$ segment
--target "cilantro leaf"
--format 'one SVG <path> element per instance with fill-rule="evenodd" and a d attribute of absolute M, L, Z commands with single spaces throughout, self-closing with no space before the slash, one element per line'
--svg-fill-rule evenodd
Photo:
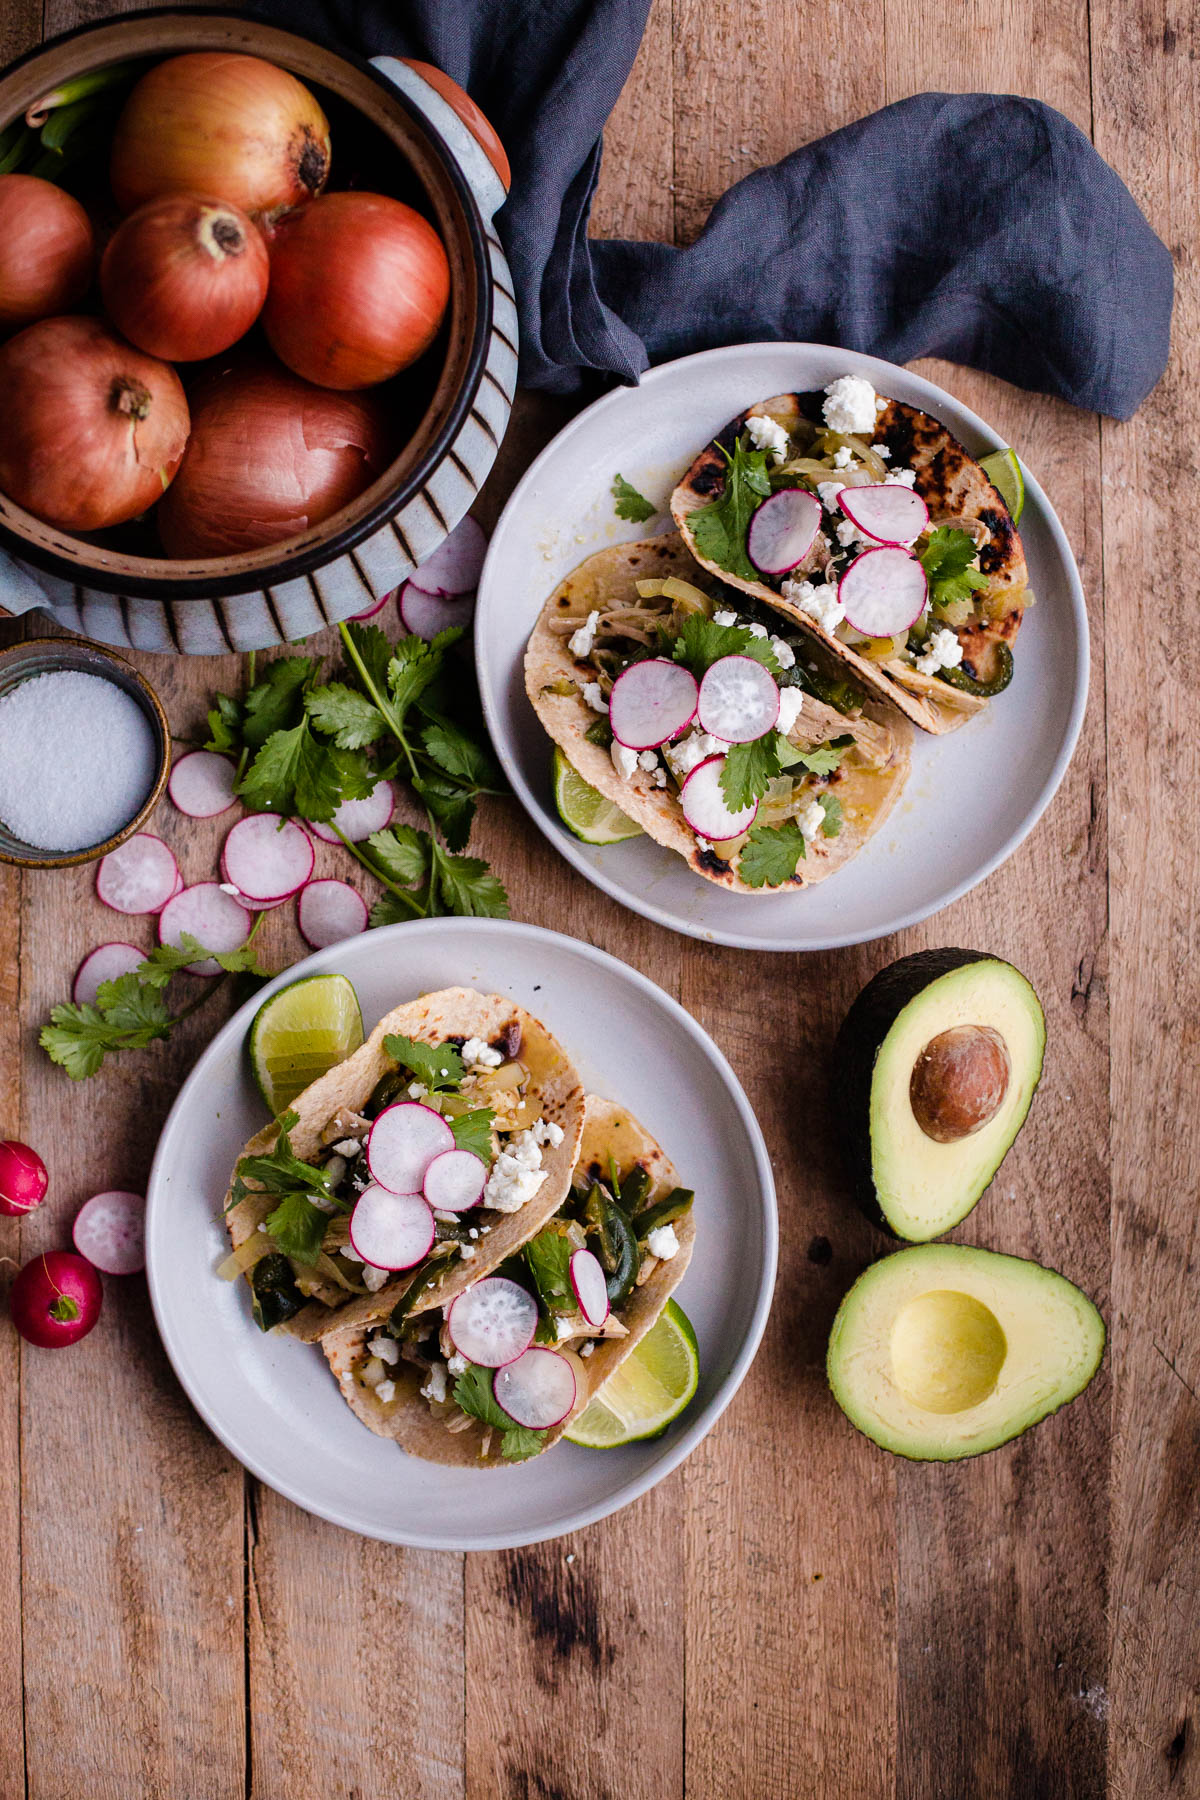
<path fill-rule="evenodd" d="M 844 734 L 808 751 L 796 753 L 795 762 L 810 773 L 816 775 L 831 775 L 840 765 L 847 750 L 855 743 L 851 734 Z"/>
<path fill-rule="evenodd" d="M 457 1148 L 470 1151 L 486 1163 L 490 1163 L 492 1156 L 492 1127 L 495 1117 L 494 1110 L 487 1108 L 478 1108 L 459 1115 L 449 1120 Z"/>
<path fill-rule="evenodd" d="M 139 980 L 137 972 L 131 972 L 113 981 L 102 983 L 98 989 L 95 1004 L 110 1029 L 115 1032 L 137 1034 L 149 1032 L 153 1038 L 161 1034 L 161 1028 L 174 1022 L 160 994 Z"/>
<path fill-rule="evenodd" d="M 332 682 L 309 693 L 306 702 L 307 711 L 316 728 L 334 739 L 335 744 L 341 749 L 358 749 L 374 742 L 386 733 L 387 725 L 382 715 L 368 697 L 340 682 Z"/>
<path fill-rule="evenodd" d="M 653 517 L 659 509 L 652 504 L 618 473 L 611 484 L 611 491 L 614 497 L 616 516 L 624 520 L 641 523 Z"/>
<path fill-rule="evenodd" d="M 71 1080 L 84 1080 L 97 1072 L 109 1053 L 126 1048 L 141 1048 L 168 1035 L 175 1021 L 158 994 L 140 984 L 132 972 L 102 986 L 95 1004 L 60 1004 L 51 1008 L 50 1023 L 43 1027 L 38 1040 L 52 1061 L 65 1069 Z"/>
<path fill-rule="evenodd" d="M 369 915 L 369 926 L 373 929 L 397 923 L 408 922 L 414 917 L 413 909 L 405 904 L 397 895 L 391 892 L 384 892 L 372 905 Z M 423 889 L 413 891 L 413 899 L 425 909 L 427 891 Z"/>
<path fill-rule="evenodd" d="M 179 946 L 161 945 L 154 947 L 134 973 L 139 982 L 151 988 L 164 988 L 176 972 L 189 968 L 195 962 L 214 958 L 227 973 L 248 973 L 265 977 L 269 972 L 258 963 L 255 949 L 249 941 L 232 952 L 210 952 L 190 933 L 181 933 Z"/>
<path fill-rule="evenodd" d="M 380 695 L 386 695 L 388 667 L 393 655 L 393 646 L 380 628 L 376 625 L 348 623 L 340 629 L 362 663 L 367 676 Z M 347 669 L 348 677 L 357 683 L 363 678 L 352 662 Z"/>
<path fill-rule="evenodd" d="M 299 1262 L 312 1263 L 317 1259 L 329 1220 L 328 1212 L 313 1204 L 313 1196 L 332 1198 L 329 1173 L 295 1156 L 289 1136 L 299 1119 L 295 1111 L 287 1111 L 279 1118 L 276 1141 L 270 1152 L 241 1158 L 236 1167 L 235 1201 L 249 1191 L 246 1185 L 251 1180 L 279 1203 L 264 1221 L 268 1234 L 277 1240 L 281 1253 Z"/>
<path fill-rule="evenodd" d="M 243 710 L 241 702 L 226 694 L 217 693 L 215 706 L 208 711 L 207 718 L 210 735 L 203 748 L 219 753 L 236 753 L 240 746 L 241 740 Z"/>
<path fill-rule="evenodd" d="M 298 1262 L 309 1264 L 316 1263 L 330 1219 L 325 1211 L 313 1205 L 307 1195 L 298 1191 L 289 1191 L 281 1200 L 279 1204 L 264 1220 L 267 1233 L 275 1239 L 282 1254 Z"/>
<path fill-rule="evenodd" d="M 768 733 L 762 737 L 747 743 L 739 743 L 729 746 L 720 776 L 720 785 L 727 805 L 735 812 L 749 805 L 765 793 L 771 780 L 781 772 L 776 733 Z"/>
<path fill-rule="evenodd" d="M 929 580 L 930 603 L 935 606 L 945 606 L 959 600 L 969 599 L 973 591 L 987 586 L 987 578 L 977 569 L 972 567 L 977 555 L 977 547 L 968 533 L 955 527 L 939 526 L 931 533 L 928 543 L 918 558 Z"/>
<path fill-rule="evenodd" d="M 795 875 L 799 860 L 807 856 L 804 839 L 796 820 L 789 820 L 778 826 L 757 826 L 751 829 L 748 840 L 739 857 L 738 873 L 750 887 L 781 886 Z"/>
<path fill-rule="evenodd" d="M 723 626 L 699 612 L 686 615 L 675 639 L 672 653 L 675 660 L 685 664 L 699 681 L 714 663 L 729 655 L 744 655 L 762 663 L 773 675 L 778 673 L 778 666 L 768 638 L 755 635 L 745 626 Z"/>
<path fill-rule="evenodd" d="M 497 773 L 491 759 L 483 748 L 449 719 L 439 718 L 422 730 L 421 739 L 427 754 L 448 774 L 459 778 L 476 789 L 497 785 Z"/>
<path fill-rule="evenodd" d="M 820 799 L 825 815 L 822 827 L 822 834 L 828 838 L 834 838 L 840 834 L 844 820 L 841 802 L 837 796 L 827 793 Z"/>
<path fill-rule="evenodd" d="M 559 1314 L 574 1314 L 578 1309 L 569 1274 L 572 1245 L 564 1233 L 551 1226 L 543 1229 L 525 1244 L 522 1251 L 539 1298 L 547 1311 Z"/>
<path fill-rule="evenodd" d="M 501 1433 L 501 1453 L 507 1460 L 523 1460 L 535 1454 L 545 1446 L 546 1431 L 535 1431 L 516 1425 L 497 1403 L 492 1392 L 493 1371 L 469 1363 L 467 1369 L 456 1379 L 453 1398 L 462 1411 Z"/>
<path fill-rule="evenodd" d="M 448 909 L 457 915 L 507 919 L 510 913 L 507 895 L 500 881 L 488 871 L 488 865 L 480 859 L 464 856 L 443 856 L 438 859 L 437 878 L 439 891 Z"/>
<path fill-rule="evenodd" d="M 270 663 L 246 696 L 243 710 L 242 739 L 250 749 L 260 749 L 274 733 L 297 722 L 302 715 L 304 690 L 311 682 L 319 666 L 316 660 L 305 657 L 285 657 Z"/>
<path fill-rule="evenodd" d="M 424 803 L 431 818 L 441 832 L 450 850 L 456 852 L 463 850 L 467 844 L 476 809 L 475 801 L 471 792 L 462 788 L 457 781 L 438 775 L 424 775 L 413 778 L 412 785 Z"/>
<path fill-rule="evenodd" d="M 466 1069 L 459 1051 L 451 1044 L 432 1045 L 399 1034 L 385 1036 L 384 1045 L 386 1053 L 432 1093 L 458 1089 L 463 1079 Z"/>
<path fill-rule="evenodd" d="M 237 791 L 251 809 L 321 821 L 330 821 L 342 800 L 367 797 L 376 782 L 361 752 L 334 748 L 315 737 L 306 717 L 289 730 L 275 732 L 258 751 Z"/>
<path fill-rule="evenodd" d="M 441 671 L 444 650 L 461 635 L 461 629 L 453 628 L 439 634 L 431 643 L 415 636 L 401 639 L 395 647 L 387 670 L 387 683 L 393 712 L 398 723 L 402 723 L 411 706 Z"/>
<path fill-rule="evenodd" d="M 731 455 L 722 449 L 728 464 L 723 491 L 715 500 L 688 514 L 688 528 L 700 557 L 746 580 L 761 581 L 762 575 L 749 560 L 746 544 L 749 521 L 758 504 L 771 493 L 765 450 L 749 449 L 739 436 Z"/>
<path fill-rule="evenodd" d="M 403 885 L 415 885 L 425 880 L 428 874 L 432 855 L 432 846 L 429 834 L 406 825 L 397 825 L 373 834 L 366 840 L 366 847 L 381 870 L 391 879 Z"/>

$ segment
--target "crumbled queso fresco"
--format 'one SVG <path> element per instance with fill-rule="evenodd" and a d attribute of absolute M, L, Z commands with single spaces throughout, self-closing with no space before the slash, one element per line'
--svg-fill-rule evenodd
<path fill-rule="evenodd" d="M 862 436 L 874 433 L 877 410 L 877 397 L 871 384 L 862 377 L 847 375 L 838 378 L 824 389 L 826 397 L 823 408 L 824 420 L 831 431 Z"/>
<path fill-rule="evenodd" d="M 569 638 L 568 646 L 572 654 L 581 660 L 586 660 L 591 653 L 599 621 L 599 610 L 592 610 L 583 626 L 579 627 Z"/>
<path fill-rule="evenodd" d="M 954 631 L 947 628 L 939 628 L 926 638 L 923 653 L 915 658 L 915 666 L 918 671 L 929 676 L 936 675 L 939 669 L 956 667 L 961 663 L 963 654 L 961 645 Z"/>
<path fill-rule="evenodd" d="M 661 1261 L 671 1260 L 679 1251 L 679 1244 L 673 1225 L 668 1223 L 651 1231 L 647 1236 L 646 1243 L 648 1251 Z"/>
<path fill-rule="evenodd" d="M 761 415 L 752 415 L 747 418 L 745 428 L 755 447 L 770 452 L 776 465 L 785 462 L 788 446 L 788 435 L 785 429 L 769 416 Z"/>
<path fill-rule="evenodd" d="M 783 582 L 781 591 L 784 598 L 798 607 L 800 611 L 810 617 L 830 634 L 845 617 L 845 611 L 839 600 L 836 584 L 824 582 L 816 585 L 803 578 L 798 581 L 789 579 Z"/>
<path fill-rule="evenodd" d="M 479 1037 L 471 1037 L 463 1044 L 461 1054 L 464 1064 L 468 1069 L 475 1068 L 491 1069 L 499 1067 L 503 1061 L 502 1053 L 494 1049 Z"/>
<path fill-rule="evenodd" d="M 515 1213 L 537 1193 L 548 1176 L 542 1168 L 543 1146 L 557 1147 L 563 1140 L 563 1129 L 554 1122 L 537 1119 L 531 1128 L 516 1135 L 498 1155 L 489 1175 L 482 1198 L 484 1206 L 503 1213 Z"/>

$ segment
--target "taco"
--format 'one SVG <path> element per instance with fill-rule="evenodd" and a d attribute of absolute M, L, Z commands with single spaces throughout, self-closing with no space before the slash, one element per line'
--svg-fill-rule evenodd
<path fill-rule="evenodd" d="M 1009 684 L 1023 609 L 1032 601 L 1023 549 L 1007 506 L 980 466 L 945 425 L 917 408 L 878 396 L 861 377 L 844 376 L 823 391 L 776 395 L 739 414 L 697 457 L 671 496 L 671 512 L 697 562 L 726 581 L 764 601 L 833 651 L 864 685 L 933 734 L 955 730 Z"/>
<path fill-rule="evenodd" d="M 394 1317 L 381 1328 L 334 1326 L 321 1343 L 347 1403 L 371 1430 L 426 1460 L 465 1467 L 496 1467 L 534 1455 L 552 1446 L 657 1319 L 688 1265 L 694 1242 L 692 1199 L 665 1153 L 625 1108 L 589 1094 L 572 1190 L 554 1217 L 497 1267 L 488 1281 L 520 1290 L 509 1298 L 538 1320 L 531 1350 L 559 1359 L 549 1367 L 568 1398 L 564 1416 L 540 1430 L 520 1425 L 497 1402 L 498 1391 L 508 1398 L 523 1376 L 469 1361 L 457 1347 L 443 1309 Z M 592 1250 L 603 1273 L 610 1309 L 602 1324 L 589 1324 L 574 1293 L 569 1259 L 581 1250 Z M 489 1295 L 479 1282 L 461 1300 L 477 1310 Z"/>
<path fill-rule="evenodd" d="M 766 607 L 698 569 L 677 533 L 599 551 L 578 567 L 550 597 L 527 644 L 525 686 L 540 721 L 581 777 L 706 879 L 744 894 L 805 887 L 835 872 L 859 851 L 894 806 L 908 772 L 911 732 L 906 722 L 868 695 L 830 655 Z M 610 711 L 616 682 L 641 666 L 666 684 L 675 711 L 640 738 L 617 723 L 626 738 L 660 741 L 640 754 L 615 741 Z M 725 674 L 733 677 L 726 694 L 711 689 Z M 749 677 L 748 711 L 742 694 Z"/>
<path fill-rule="evenodd" d="M 336 1319 L 357 1323 L 386 1317 L 406 1294 L 415 1310 L 437 1306 L 508 1255 L 555 1213 L 569 1187 L 583 1124 L 583 1093 L 576 1071 L 561 1047 L 540 1022 L 509 998 L 453 987 L 429 994 L 389 1012 L 355 1053 L 302 1091 L 288 1112 L 250 1140 L 238 1161 L 227 1197 L 226 1219 L 234 1250 L 220 1271 L 231 1279 L 242 1272 L 252 1288 L 254 1317 L 263 1330 L 278 1327 L 311 1342 Z M 373 1179 L 367 1145 L 376 1122 L 390 1109 L 415 1103 L 435 1137 L 480 1159 L 481 1202 L 466 1216 L 429 1208 L 433 1241 L 415 1266 L 393 1271 L 366 1263 L 351 1242 L 351 1214 Z M 375 1139 L 377 1177 L 382 1139 Z"/>

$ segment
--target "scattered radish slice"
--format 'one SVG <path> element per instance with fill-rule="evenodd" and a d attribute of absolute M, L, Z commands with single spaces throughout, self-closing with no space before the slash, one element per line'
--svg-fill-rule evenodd
<path fill-rule="evenodd" d="M 184 934 L 189 934 L 206 948 L 215 952 L 231 952 L 243 944 L 249 932 L 251 920 L 248 910 L 213 881 L 185 888 L 170 900 L 159 915 L 158 932 L 160 943 L 178 947 Z M 197 963 L 188 965 L 188 973 L 208 977 L 221 975 L 222 970 L 214 958 L 207 958 Z"/>
<path fill-rule="evenodd" d="M 692 831 L 710 840 L 727 840 L 738 836 L 752 824 L 758 809 L 757 800 L 738 811 L 731 810 L 726 803 L 720 784 L 721 773 L 725 765 L 724 756 L 713 756 L 701 763 L 687 776 L 680 793 L 680 801 L 685 818 Z"/>
<path fill-rule="evenodd" d="M 179 871 L 174 855 L 160 837 L 147 833 L 136 833 L 123 844 L 103 857 L 96 868 L 96 896 L 111 909 L 130 915 L 159 912 L 177 890 Z"/>
<path fill-rule="evenodd" d="M 596 1327 L 602 1325 L 609 1315 L 610 1308 L 604 1271 L 597 1257 L 588 1249 L 579 1249 L 570 1257 L 569 1268 L 570 1280 L 582 1315 L 589 1325 Z"/>
<path fill-rule="evenodd" d="M 394 1193 L 407 1194 L 420 1193 L 428 1170 L 434 1158 L 455 1148 L 453 1132 L 447 1120 L 432 1108 L 414 1100 L 388 1106 L 374 1121 L 367 1140 L 367 1161 L 373 1181 Z"/>
<path fill-rule="evenodd" d="M 370 795 L 362 799 L 345 801 L 336 809 L 331 822 L 305 821 L 307 830 L 323 842 L 335 845 L 341 844 L 335 824 L 351 844 L 363 841 L 375 832 L 386 828 L 394 813 L 395 795 L 391 783 L 385 779 L 378 782 Z"/>
<path fill-rule="evenodd" d="M 848 566 L 839 583 L 838 598 L 849 624 L 864 635 L 876 638 L 893 637 L 907 630 L 922 613 L 927 600 L 927 580 L 924 568 L 907 550 L 890 546 L 865 550 Z"/>
<path fill-rule="evenodd" d="M 145 1265 L 144 1242 L 145 1198 L 138 1194 L 115 1190 L 96 1194 L 86 1201 L 75 1218 L 72 1234 L 76 1250 L 102 1272 L 111 1275 L 128 1275 L 141 1270 Z"/>
<path fill-rule="evenodd" d="M 363 1191 L 350 1215 L 349 1232 L 352 1247 L 365 1262 L 375 1267 L 390 1270 L 411 1268 L 429 1252 L 435 1238 L 435 1223 L 431 1208 L 422 1196 L 416 1193 L 394 1193 L 373 1184 Z"/>
<path fill-rule="evenodd" d="M 94 1003 L 100 986 L 104 983 L 114 981 L 136 969 L 145 959 L 145 952 L 126 942 L 109 942 L 100 945 L 85 957 L 76 972 L 72 992 L 73 1003 L 80 1006 Z"/>
<path fill-rule="evenodd" d="M 754 741 L 773 728 L 779 716 L 779 689 L 773 677 L 761 663 L 745 655 L 733 655 L 721 658 L 710 666 L 699 685 L 698 718 L 702 730 L 730 743 Z"/>
<path fill-rule="evenodd" d="M 224 879 L 238 890 L 238 897 L 255 910 L 280 903 L 301 888 L 311 877 L 315 859 L 311 839 L 298 824 L 263 812 L 243 818 L 231 828 L 224 841 L 221 856 L 221 868 Z"/>
<path fill-rule="evenodd" d="M 493 1394 L 499 1406 L 518 1424 L 529 1429 L 538 1430 L 551 1428 L 567 1417 L 575 1403 L 577 1389 L 575 1373 L 569 1362 L 555 1351 L 544 1347 L 531 1347 L 515 1360 L 497 1369 L 493 1379 Z"/>
<path fill-rule="evenodd" d="M 821 506 L 816 497 L 804 488 L 783 489 L 763 500 L 751 517 L 747 535 L 747 552 L 754 565 L 764 574 L 779 575 L 789 572 L 801 562 L 814 541 L 821 520 Z"/>
<path fill-rule="evenodd" d="M 419 567 L 416 577 L 425 591 L 443 596 L 464 594 L 477 588 L 487 547 L 487 538 L 479 524 L 469 515 L 462 519 Z"/>
<path fill-rule="evenodd" d="M 399 590 L 391 590 L 362 611 L 350 616 L 350 622 L 364 622 L 376 616 L 376 615 Z"/>
<path fill-rule="evenodd" d="M 609 704 L 609 718 L 614 737 L 625 747 L 639 751 L 659 746 L 677 736 L 695 717 L 699 690 L 695 677 L 682 665 L 665 658 L 658 657 L 634 664 L 623 671 L 613 684 Z"/>
<path fill-rule="evenodd" d="M 471 1362 L 484 1367 L 498 1368 L 512 1362 L 524 1352 L 532 1342 L 538 1319 L 537 1303 L 520 1285 L 506 1278 L 492 1276 L 478 1281 L 454 1298 L 446 1315 L 446 1325 L 456 1350 Z"/>
<path fill-rule="evenodd" d="M 205 750 L 197 750 L 186 755 L 173 765 L 168 785 L 169 796 L 178 810 L 187 816 L 195 818 L 215 817 L 234 805 L 235 766 L 227 756 Z"/>
<path fill-rule="evenodd" d="M 859 529 L 879 544 L 893 546 L 910 546 L 929 525 L 929 512 L 925 501 L 910 489 L 898 484 L 844 487 L 838 497 L 839 507 Z"/>
<path fill-rule="evenodd" d="M 443 630 L 454 627 L 469 628 L 473 617 L 476 597 L 474 591 L 463 594 L 447 595 L 430 593 L 413 581 L 407 581 L 398 592 L 398 607 L 401 623 L 412 634 L 430 641 Z"/>
<path fill-rule="evenodd" d="M 488 1169 L 482 1159 L 470 1151 L 454 1148 L 437 1154 L 430 1163 L 424 1177 L 423 1192 L 430 1205 L 442 1211 L 458 1212 L 476 1205 L 482 1197 L 487 1179 Z"/>
<path fill-rule="evenodd" d="M 308 882 L 299 894 L 297 905 L 297 920 L 302 936 L 313 949 L 326 947 L 367 930 L 369 915 L 367 905 L 361 895 L 346 883 L 332 878 Z"/>

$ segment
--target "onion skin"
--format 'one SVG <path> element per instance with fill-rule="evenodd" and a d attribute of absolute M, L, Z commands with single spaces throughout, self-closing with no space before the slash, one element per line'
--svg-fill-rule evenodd
<path fill-rule="evenodd" d="M 382 409 L 373 398 L 333 394 L 272 366 L 242 363 L 202 383 L 193 394 L 193 429 L 182 468 L 156 514 L 167 555 L 186 559 L 234 555 L 284 542 L 320 523 L 358 496 L 384 469 L 391 455 Z"/>
<path fill-rule="evenodd" d="M 166 195 L 147 203 L 122 223 L 105 250 L 99 275 L 103 302 L 116 328 L 142 351 L 168 361 L 187 362 L 219 355 L 244 335 L 257 317 L 268 290 L 269 256 L 261 234 L 246 214 L 232 204 L 186 195 Z"/>
<path fill-rule="evenodd" d="M 358 192 L 342 192 L 324 196 L 281 224 L 271 250 L 271 282 L 262 320 L 270 344 L 285 365 L 307 380 L 334 389 L 347 390 L 376 385 L 410 365 L 429 348 L 437 334 L 449 300 L 450 270 L 444 247 L 433 227 L 417 211 L 390 197 Z"/>
<path fill-rule="evenodd" d="M 62 1348 L 78 1341 L 94 1327 L 102 1311 L 103 1287 L 94 1266 L 80 1255 L 51 1250 L 31 1259 L 19 1272 L 9 1292 L 9 1309 L 13 1324 L 25 1341 L 42 1348 Z"/>
<path fill-rule="evenodd" d="M 189 411 L 182 386 L 173 368 L 125 343 L 101 321 L 81 316 L 40 320 L 0 347 L 0 490 L 42 521 L 73 531 L 99 530 L 133 519 L 159 500 L 181 462 L 189 432 Z"/>
<path fill-rule="evenodd" d="M 261 58 L 224 52 L 192 52 L 165 60 L 148 71 L 132 90 L 115 128 L 110 169 L 111 185 L 119 207 L 126 212 L 166 193 L 214 193 L 252 215 L 271 216 L 312 199 L 325 186 L 330 166 L 329 124 L 315 97 L 294 76 Z"/>
<path fill-rule="evenodd" d="M 14 329 L 72 309 L 82 299 L 90 283 L 95 259 L 94 235 L 88 215 L 76 199 L 46 180 L 23 174 L 0 175 L 0 329 Z"/>

